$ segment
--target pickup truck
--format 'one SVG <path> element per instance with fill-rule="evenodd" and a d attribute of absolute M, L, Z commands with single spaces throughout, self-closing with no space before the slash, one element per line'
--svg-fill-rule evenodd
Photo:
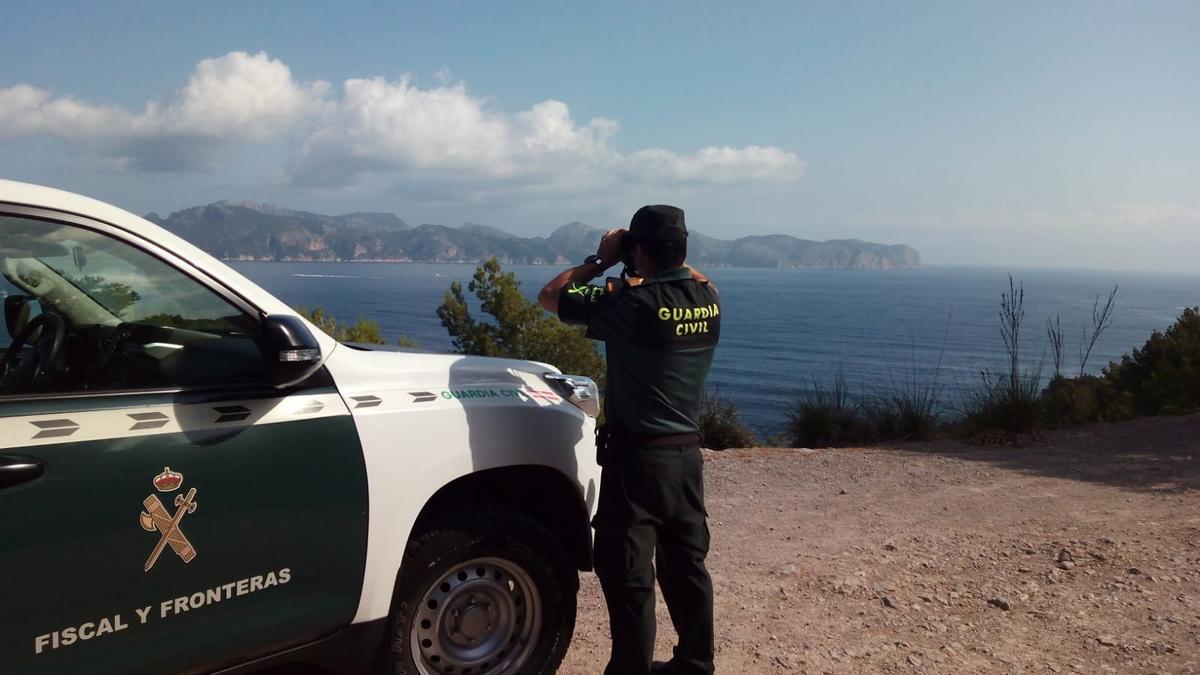
<path fill-rule="evenodd" d="M 534 362 L 406 351 L 377 351 L 339 343 L 222 262 L 138 216 L 88 198 L 40 186 L 0 180 L 0 292 L 4 306 L 0 376 L 0 673 L 248 673 L 292 663 L 311 663 L 336 672 L 479 675 L 554 673 L 573 635 L 579 571 L 591 568 L 591 529 L 600 478 L 592 445 L 599 398 L 595 383 Z"/>

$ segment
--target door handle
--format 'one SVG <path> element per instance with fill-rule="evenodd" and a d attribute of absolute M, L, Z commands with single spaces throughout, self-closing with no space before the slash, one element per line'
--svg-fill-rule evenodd
<path fill-rule="evenodd" d="M 44 474 L 45 468 L 43 464 L 37 460 L 31 458 L 11 455 L 0 455 L 0 489 L 4 489 L 34 480 Z"/>

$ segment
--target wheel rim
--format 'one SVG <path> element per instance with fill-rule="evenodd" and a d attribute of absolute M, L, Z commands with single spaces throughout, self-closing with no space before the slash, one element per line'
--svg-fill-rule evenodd
<path fill-rule="evenodd" d="M 542 623 L 540 595 L 530 576 L 521 566 L 510 560 L 489 557 L 473 559 L 453 567 L 426 591 L 419 604 L 412 631 L 412 653 L 420 656 L 416 661 L 426 675 L 453 673 L 457 675 L 507 675 L 517 672 L 528 660 Z"/>

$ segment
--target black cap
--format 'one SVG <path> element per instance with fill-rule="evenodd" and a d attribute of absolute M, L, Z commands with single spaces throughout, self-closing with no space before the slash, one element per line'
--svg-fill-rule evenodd
<path fill-rule="evenodd" d="M 631 236 L 641 239 L 682 239 L 687 237 L 687 232 L 683 210 L 674 206 L 664 205 L 648 205 L 640 208 L 633 216 L 630 222 L 629 232 Z"/>

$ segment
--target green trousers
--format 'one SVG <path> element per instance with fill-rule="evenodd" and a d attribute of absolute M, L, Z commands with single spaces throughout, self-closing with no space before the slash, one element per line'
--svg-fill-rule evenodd
<path fill-rule="evenodd" d="M 598 510 L 595 520 L 594 562 L 608 607 L 613 649 L 604 675 L 648 675 L 656 636 L 654 581 L 655 572 L 679 640 L 671 660 L 671 673 L 705 675 L 713 674 L 713 590 L 704 562 L 710 545 L 703 494 L 703 461 L 697 445 L 621 449 L 603 468 Z"/>

